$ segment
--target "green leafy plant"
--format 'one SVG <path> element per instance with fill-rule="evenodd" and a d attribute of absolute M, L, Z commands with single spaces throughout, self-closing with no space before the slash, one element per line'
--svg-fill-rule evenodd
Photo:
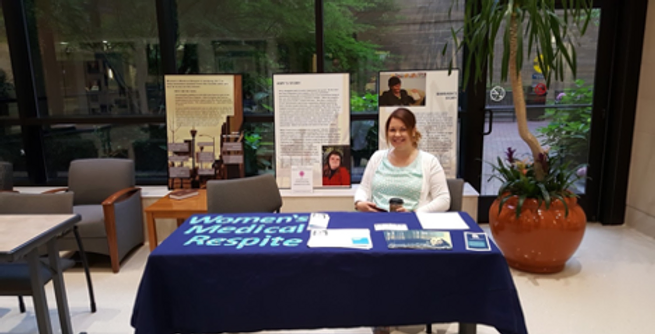
<path fill-rule="evenodd" d="M 557 9 L 555 0 L 490 0 L 488 1 L 465 1 L 463 5 L 465 14 L 463 39 L 458 39 L 459 32 L 452 28 L 452 35 L 457 49 L 467 46 L 470 56 L 464 60 L 464 87 L 470 75 L 477 81 L 482 81 L 487 70 L 489 74 L 489 82 L 493 82 L 495 48 L 496 38 L 502 38 L 501 81 L 510 80 L 513 93 L 513 99 L 519 133 L 530 149 L 533 157 L 533 170 L 536 180 L 542 182 L 548 177 L 547 162 L 547 155 L 537 138 L 528 130 L 526 106 L 522 78 L 520 70 L 527 55 L 536 54 L 539 66 L 549 86 L 552 79 L 563 80 L 565 69 L 570 69 L 575 78 L 577 67 L 577 56 L 574 43 L 570 43 L 570 36 L 578 33 L 583 36 L 592 16 L 593 0 L 561 0 L 562 9 Z M 460 0 L 452 0 L 450 11 L 460 8 Z M 445 56 L 448 47 L 447 43 L 441 53 Z"/>
<path fill-rule="evenodd" d="M 350 101 L 351 107 L 351 111 L 355 113 L 370 112 L 376 112 L 378 105 L 378 94 L 368 92 L 362 96 L 358 95 L 352 91 Z"/>
<path fill-rule="evenodd" d="M 518 218 L 525 200 L 529 198 L 537 199 L 539 208 L 544 203 L 547 210 L 553 201 L 559 201 L 563 204 L 567 217 L 569 210 L 565 198 L 578 197 L 570 190 L 575 182 L 580 178 L 576 173 L 576 169 L 570 168 L 571 162 L 567 161 L 556 155 L 549 156 L 545 154 L 539 157 L 539 161 L 546 171 L 545 178 L 540 180 L 536 179 L 535 163 L 527 159 L 519 160 L 514 155 L 516 150 L 509 147 L 506 152 L 505 161 L 498 157 L 497 164 L 490 163 L 496 174 L 492 175 L 490 179 L 498 179 L 503 183 L 499 190 L 498 194 L 499 204 L 499 215 L 506 201 L 514 196 L 518 197 L 516 216 Z"/>
<path fill-rule="evenodd" d="M 575 88 L 566 89 L 556 97 L 557 103 L 564 105 L 590 105 L 588 106 L 576 107 L 572 109 L 547 108 L 543 118 L 551 120 L 546 127 L 538 128 L 542 145 L 550 147 L 550 152 L 556 153 L 561 158 L 580 164 L 585 163 L 587 156 L 588 145 L 590 137 L 593 95 L 593 86 L 585 84 L 583 80 L 576 80 L 576 84 Z"/>
<path fill-rule="evenodd" d="M 261 155 L 262 150 L 265 150 L 265 146 L 272 144 L 269 142 L 265 142 L 262 134 L 263 134 L 272 130 L 261 125 L 248 124 L 247 126 L 244 126 L 244 136 L 243 140 L 245 159 L 245 164 L 246 174 L 250 176 L 259 174 L 259 170 L 267 170 L 273 167 L 267 157 Z"/>

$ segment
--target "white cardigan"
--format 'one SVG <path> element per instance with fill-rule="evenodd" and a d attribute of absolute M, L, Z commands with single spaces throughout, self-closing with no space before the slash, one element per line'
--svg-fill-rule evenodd
<path fill-rule="evenodd" d="M 450 207 L 450 196 L 444 171 L 437 158 L 433 155 L 423 151 L 419 151 L 422 163 L 423 179 L 417 211 L 418 212 L 442 212 L 447 211 Z M 354 197 L 354 202 L 361 201 L 372 201 L 371 186 L 373 177 L 381 162 L 388 152 L 388 150 L 377 150 L 371 157 L 367 164 L 363 177 Z"/>

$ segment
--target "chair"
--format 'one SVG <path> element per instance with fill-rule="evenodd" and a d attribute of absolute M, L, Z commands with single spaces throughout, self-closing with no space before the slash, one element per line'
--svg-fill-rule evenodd
<path fill-rule="evenodd" d="M 69 168 L 69 175 L 68 188 L 61 188 L 52 190 L 45 193 L 55 193 L 61 191 L 70 191 L 74 193 L 73 210 L 81 216 L 81 221 L 77 224 L 86 251 L 110 256 L 113 273 L 118 273 L 120 269 L 120 262 L 132 249 L 144 243 L 143 216 L 140 188 L 135 187 L 135 174 L 133 161 L 125 159 L 82 159 L 72 161 Z M 75 245 L 75 239 L 69 234 L 61 239 L 60 246 L 62 250 L 74 249 Z"/>
<path fill-rule="evenodd" d="M 68 214 L 73 213 L 73 193 L 51 194 L 23 194 L 17 193 L 5 192 L 0 194 L 0 214 Z M 28 263 L 23 262 L 16 263 L 0 264 L 0 295 L 19 295 L 19 306 L 21 313 L 25 313 L 25 307 L 22 295 L 32 295 L 32 290 Z M 96 307 L 93 289 L 88 264 L 76 225 L 73 230 L 79 248 L 86 277 L 90 301 L 91 312 L 96 313 Z M 49 263 L 44 259 L 43 274 L 45 284 L 52 279 L 52 273 L 49 269 Z M 73 267 L 76 261 L 70 259 L 62 258 L 61 262 L 63 270 Z"/>
<path fill-rule="evenodd" d="M 451 199 L 450 202 L 450 207 L 448 211 L 454 211 L 454 212 L 462 210 L 463 192 L 464 184 L 464 179 L 447 179 L 447 184 L 450 194 Z"/>
<path fill-rule="evenodd" d="M 282 199 L 274 176 L 270 174 L 266 174 L 256 176 L 236 179 L 222 180 L 212 180 L 207 182 L 207 202 L 208 213 L 232 213 L 255 212 L 279 212 L 282 205 Z"/>

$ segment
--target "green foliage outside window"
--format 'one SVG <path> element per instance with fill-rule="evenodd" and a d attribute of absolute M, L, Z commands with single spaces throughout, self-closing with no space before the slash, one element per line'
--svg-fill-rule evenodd
<path fill-rule="evenodd" d="M 368 92 L 363 95 L 357 95 L 357 93 L 353 91 L 351 94 L 350 103 L 351 111 L 354 113 L 360 113 L 371 112 L 376 113 L 378 106 L 378 95 L 374 93 Z"/>
<path fill-rule="evenodd" d="M 576 80 L 574 88 L 566 89 L 557 96 L 558 104 L 563 105 L 590 105 L 587 107 L 579 107 L 571 109 L 547 108 L 543 118 L 550 120 L 550 123 L 545 127 L 537 129 L 542 145 L 550 147 L 551 154 L 554 153 L 566 161 L 571 161 L 574 165 L 587 163 L 587 154 L 591 130 L 591 124 L 593 96 L 593 85 L 585 85 L 584 80 Z"/>

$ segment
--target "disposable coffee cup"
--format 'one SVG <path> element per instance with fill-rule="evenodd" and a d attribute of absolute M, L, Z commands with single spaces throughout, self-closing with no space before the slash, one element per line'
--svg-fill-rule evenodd
<path fill-rule="evenodd" d="M 389 201 L 389 211 L 392 212 L 398 211 L 398 209 L 402 208 L 404 203 L 403 199 L 399 198 L 391 198 Z"/>

